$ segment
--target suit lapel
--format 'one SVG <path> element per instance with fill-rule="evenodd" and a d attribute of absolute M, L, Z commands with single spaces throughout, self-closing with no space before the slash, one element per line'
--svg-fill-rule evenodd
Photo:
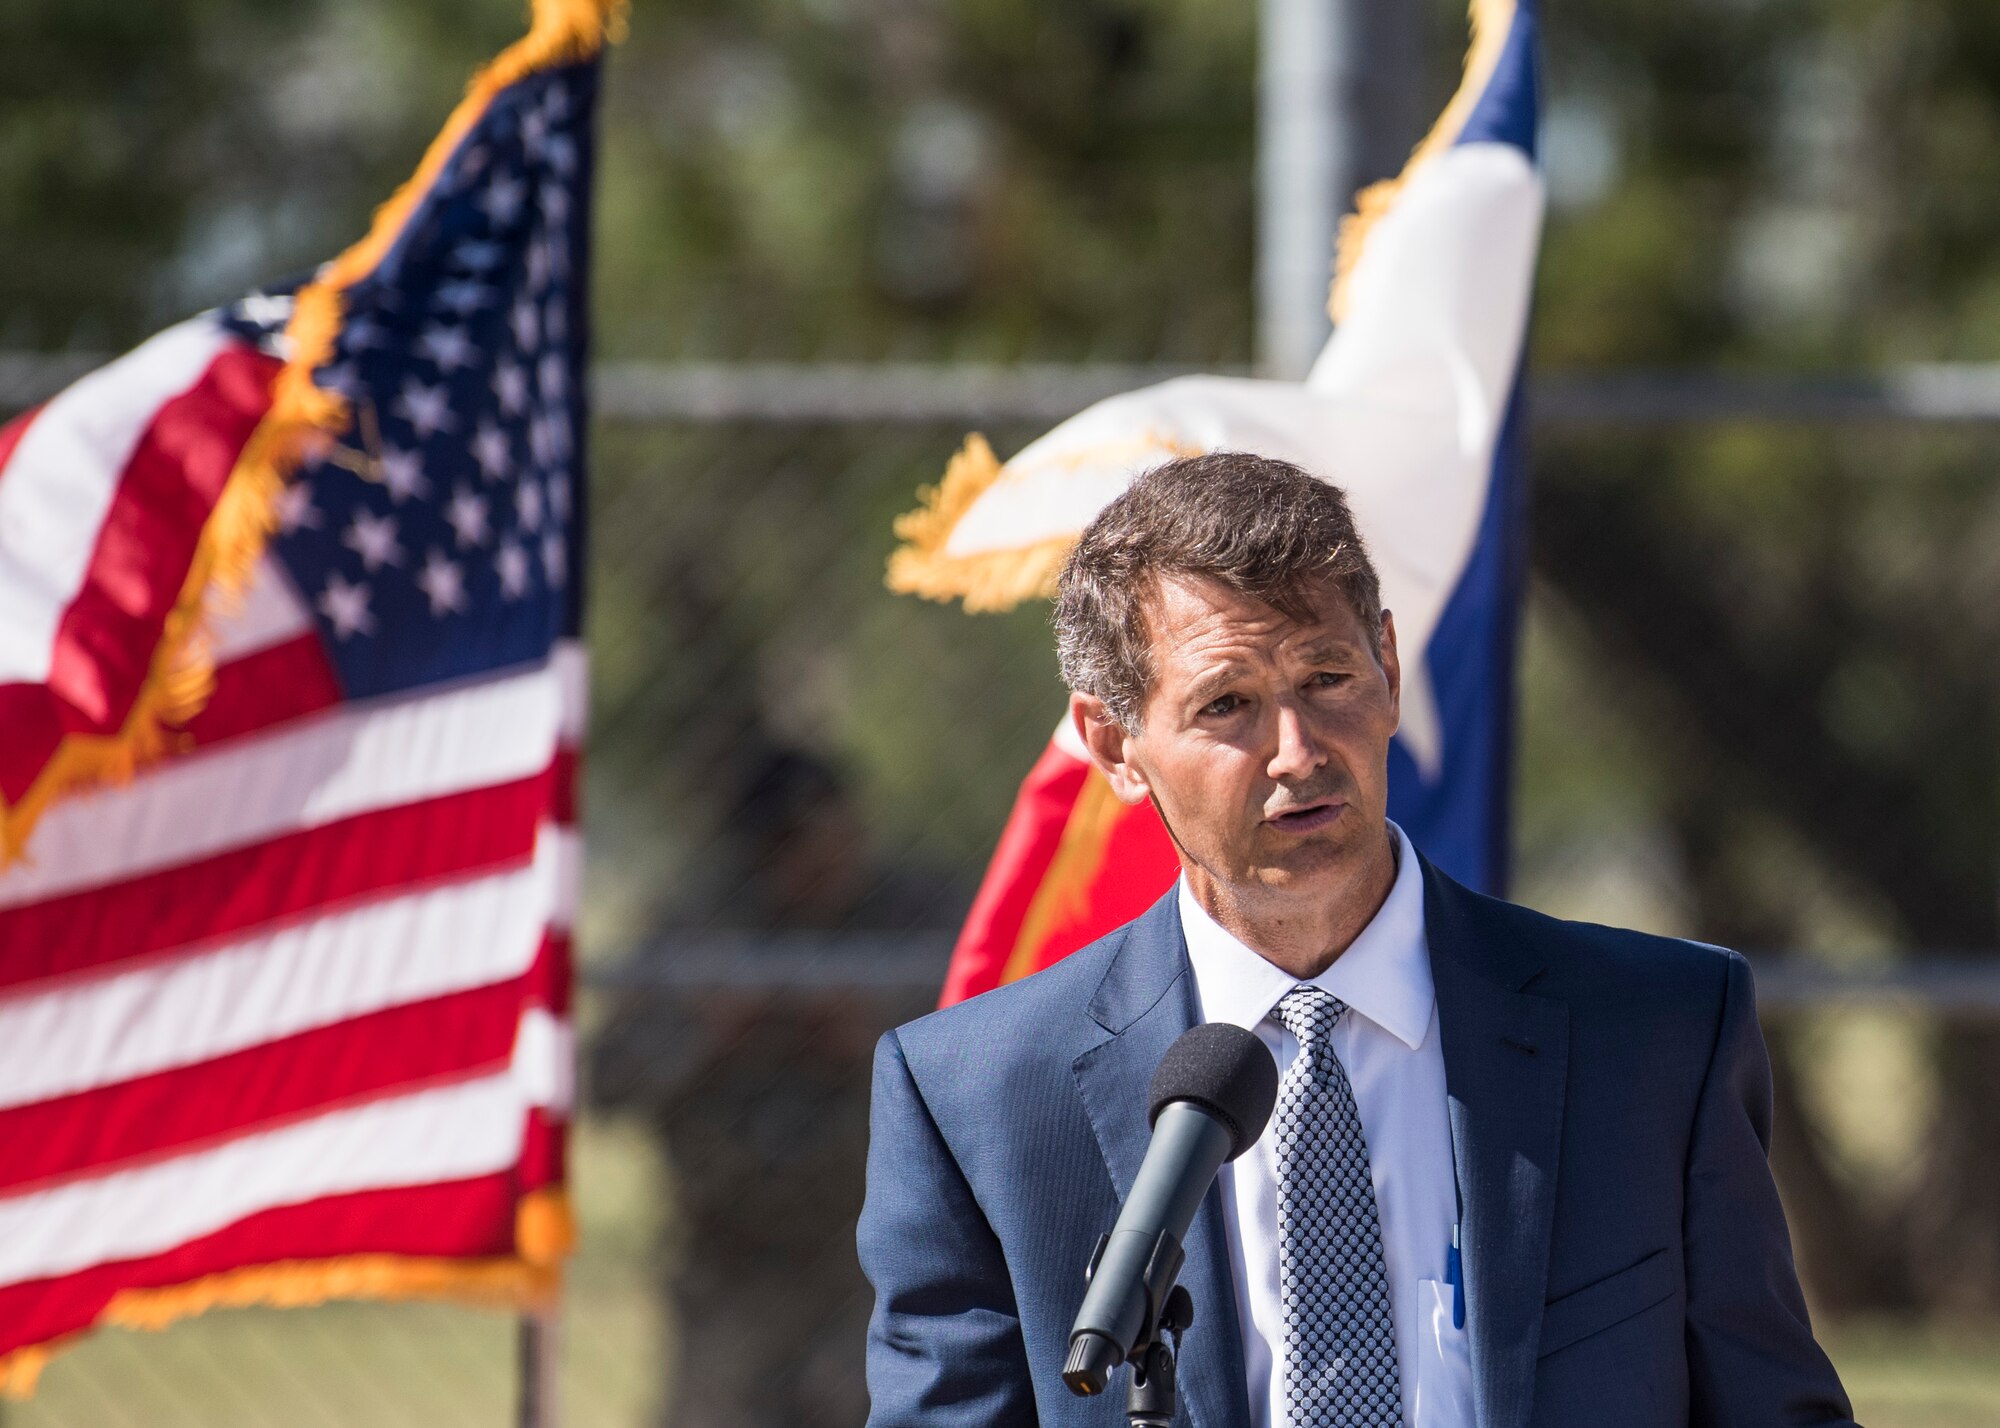
<path fill-rule="evenodd" d="M 1563 1002 L 1524 991 L 1543 970 L 1532 949 L 1514 944 L 1478 897 L 1441 876 L 1426 863 L 1426 931 L 1431 953 L 1460 1200 L 1476 1416 L 1488 1428 L 1524 1428 L 1531 1409 L 1553 1221 L 1567 1063 L 1568 1008 Z"/>
<path fill-rule="evenodd" d="M 1196 999 L 1181 932 L 1176 891 L 1172 890 L 1132 926 L 1090 1004 L 1089 1014 L 1108 1035 L 1077 1057 L 1072 1065 L 1083 1102 L 1121 1204 L 1131 1188 L 1151 1140 L 1145 1112 L 1150 1081 L 1167 1048 L 1196 1022 Z M 1178 1372 L 1180 1395 L 1190 1420 L 1202 1428 L 1248 1428 L 1249 1412 L 1242 1349 L 1218 1187 L 1210 1188 L 1189 1231 L 1179 1282 L 1188 1289 L 1196 1305 L 1195 1324 L 1185 1337 Z"/>

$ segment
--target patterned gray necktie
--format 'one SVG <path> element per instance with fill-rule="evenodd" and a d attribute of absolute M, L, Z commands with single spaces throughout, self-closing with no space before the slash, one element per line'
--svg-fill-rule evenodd
<path fill-rule="evenodd" d="M 1393 1322 L 1378 1216 L 1363 1128 L 1347 1076 L 1332 1049 L 1332 1031 L 1346 1005 L 1320 988 L 1300 984 L 1280 1001 L 1272 1014 L 1300 1042 L 1300 1053 L 1283 1077 L 1274 1119 L 1278 1181 L 1280 1290 L 1285 1356 L 1284 1388 L 1291 1428 L 1400 1428 L 1402 1418 Z"/>

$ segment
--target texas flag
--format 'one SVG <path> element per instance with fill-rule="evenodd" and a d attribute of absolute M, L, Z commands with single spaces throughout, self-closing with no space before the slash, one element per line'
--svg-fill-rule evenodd
<path fill-rule="evenodd" d="M 1513 653 L 1524 559 L 1519 371 L 1545 198 L 1536 165 L 1536 0 L 1476 0 L 1464 81 L 1400 177 L 1366 191 L 1344 226 L 1332 306 L 1337 328 L 1303 384 L 1204 375 L 1179 379 L 1097 403 L 1001 463 L 979 436 L 969 439 L 923 507 L 902 518 L 888 576 L 891 588 L 991 611 L 1047 594 L 1080 530 L 1139 473 L 1174 457 L 1234 448 L 1286 459 L 1346 490 L 1395 617 L 1405 673 L 1402 722 L 1390 755 L 1390 814 L 1435 864 L 1472 887 L 1497 892 L 1506 880 Z M 946 1005 L 1038 970 L 1144 910 L 1178 874 L 1172 847 L 1151 806 L 1124 807 L 1086 761 L 1065 720 L 1024 784 L 956 947 L 942 998 Z"/>

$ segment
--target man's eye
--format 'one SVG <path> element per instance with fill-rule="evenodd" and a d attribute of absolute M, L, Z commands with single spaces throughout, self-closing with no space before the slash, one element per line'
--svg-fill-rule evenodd
<path fill-rule="evenodd" d="M 1242 704 L 1242 700 L 1233 693 L 1220 696 L 1202 708 L 1202 714 L 1210 716 L 1221 716 L 1232 712 Z"/>
<path fill-rule="evenodd" d="M 1328 687 L 1345 683 L 1349 678 L 1348 674 L 1329 671 L 1319 671 L 1312 676 L 1309 682 L 1317 687 Z"/>

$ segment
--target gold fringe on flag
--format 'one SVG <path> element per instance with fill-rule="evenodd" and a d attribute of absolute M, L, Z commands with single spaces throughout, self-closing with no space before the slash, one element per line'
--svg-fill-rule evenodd
<path fill-rule="evenodd" d="M 919 507 L 896 519 L 894 530 L 901 543 L 889 559 L 886 584 L 893 591 L 941 601 L 961 600 L 967 613 L 1008 611 L 1027 598 L 1053 595 L 1058 576 L 1075 538 L 1070 535 L 1052 537 L 1024 547 L 957 556 L 947 554 L 947 543 L 960 520 L 1006 470 L 983 436 L 976 433 L 968 437 L 939 484 L 918 489 Z M 1405 184 L 1417 171 L 1455 143 L 1486 88 L 1506 46 L 1517 7 L 1516 0 L 1470 0 L 1471 35 L 1462 83 L 1398 177 L 1372 185 L 1357 196 L 1355 211 L 1341 220 L 1337 270 L 1328 303 L 1336 322 L 1344 315 L 1349 282 L 1375 224 L 1393 207 Z M 1168 449 L 1167 456 L 1197 453 Z"/>
<path fill-rule="evenodd" d="M 572 1235 L 567 1196 L 552 1186 L 527 1195 L 516 1209 L 516 1256 L 478 1259 L 452 1259 L 380 1254 L 364 1254 L 246 1266 L 173 1286 L 125 1289 L 114 1295 L 90 1327 L 156 1331 L 213 1309 L 312 1307 L 336 1300 L 443 1300 L 508 1311 L 543 1309 L 555 1303 L 561 1288 L 561 1260 L 568 1252 Z M 0 1397 L 23 1400 L 31 1396 L 46 1365 L 86 1337 L 88 1330 L 0 1355 Z"/>
<path fill-rule="evenodd" d="M 1068 537 L 1051 538 L 1023 548 L 958 557 L 946 554 L 945 546 L 954 528 L 978 498 L 1000 478 L 1003 468 L 983 435 L 974 432 L 952 459 L 941 484 L 918 489 L 919 507 L 895 519 L 894 532 L 904 543 L 890 558 L 886 582 L 890 590 L 945 602 L 962 598 L 965 610 L 974 613 L 1006 611 L 1035 593 L 1051 594 L 1072 542 Z"/>
<path fill-rule="evenodd" d="M 276 501 L 293 471 L 347 428 L 350 413 L 344 396 L 317 387 L 312 374 L 332 359 L 344 317 L 343 292 L 375 270 L 460 143 L 503 89 L 537 72 L 587 58 L 623 38 L 628 0 L 534 0 L 529 31 L 477 73 L 408 181 L 377 210 L 368 233 L 298 291 L 285 333 L 291 355 L 274 380 L 272 404 L 247 442 L 202 533 L 178 600 L 167 619 L 145 680 L 123 727 L 114 735 L 68 735 L 26 793 L 11 807 L 0 802 L 0 869 L 23 854 L 35 823 L 57 798 L 85 787 L 128 780 L 139 765 L 173 749 L 176 729 L 201 712 L 214 688 L 214 661 L 208 620 L 243 591 L 277 525 Z"/>
<path fill-rule="evenodd" d="M 983 436 L 974 432 L 949 463 L 943 483 L 918 488 L 919 507 L 895 519 L 894 532 L 905 543 L 890 556 L 885 584 L 890 590 L 944 602 L 960 600 L 968 613 L 1006 612 L 1032 597 L 1053 597 L 1061 570 L 1076 539 L 1071 535 L 1053 536 L 1022 547 L 953 557 L 945 549 L 951 535 L 972 505 L 1007 471 Z M 1047 458 L 1047 463 L 1075 470 L 1094 462 L 1116 461 L 1137 464 L 1152 458 L 1163 461 L 1205 453 L 1164 430 L 1150 429 L 1133 437 L 1100 443 Z"/>
<path fill-rule="evenodd" d="M 1407 183 L 1422 168 L 1454 144 L 1483 94 L 1505 49 L 1517 7 L 1516 0 L 1470 0 L 1471 37 L 1461 84 L 1426 137 L 1420 142 L 1402 171 L 1395 178 L 1379 181 L 1357 194 L 1355 211 L 1345 216 L 1339 224 L 1336 271 L 1329 297 L 1329 312 L 1337 325 L 1346 314 L 1351 277 L 1375 225 L 1392 208 Z"/>

